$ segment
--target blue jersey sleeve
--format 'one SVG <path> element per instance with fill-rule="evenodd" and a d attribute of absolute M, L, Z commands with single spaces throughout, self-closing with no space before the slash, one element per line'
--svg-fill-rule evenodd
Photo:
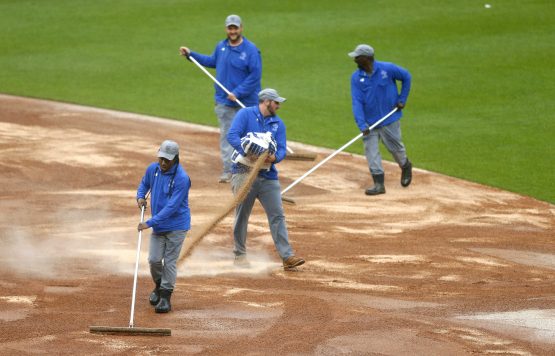
<path fill-rule="evenodd" d="M 367 126 L 364 111 L 364 96 L 360 88 L 358 80 L 360 79 L 356 71 L 351 78 L 351 89 L 352 105 L 352 109 L 355 121 L 360 131 L 366 130 Z"/>

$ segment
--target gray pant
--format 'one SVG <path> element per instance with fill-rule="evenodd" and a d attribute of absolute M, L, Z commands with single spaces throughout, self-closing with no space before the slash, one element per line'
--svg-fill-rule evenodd
<path fill-rule="evenodd" d="M 234 117 L 241 108 L 239 107 L 232 107 L 221 104 L 216 104 L 215 108 L 215 112 L 219 122 L 220 128 L 220 153 L 223 166 L 223 173 L 231 173 L 231 156 L 234 150 L 232 146 L 228 143 L 227 139 L 227 135 Z"/>
<path fill-rule="evenodd" d="M 401 137 L 400 121 L 398 120 L 388 125 L 373 129 L 367 136 L 363 136 L 363 142 L 365 151 L 365 155 L 367 159 L 369 168 L 372 175 L 378 175 L 384 173 L 381 156 L 379 149 L 379 140 L 381 139 L 387 149 L 391 154 L 400 167 L 406 163 L 407 157 L 404 144 L 403 143 Z"/>
<path fill-rule="evenodd" d="M 159 233 L 152 233 L 150 237 L 150 244 L 148 261 L 150 265 L 150 271 L 154 282 L 161 281 L 161 289 L 164 289 L 173 291 L 175 285 L 177 273 L 176 263 L 180 253 L 187 231 L 183 230 L 172 231 Z"/>
<path fill-rule="evenodd" d="M 234 252 L 236 256 L 246 255 L 246 244 L 248 221 L 251 212 L 256 199 L 258 198 L 266 213 L 275 247 L 282 259 L 286 259 L 294 254 L 288 240 L 288 233 L 281 200 L 280 185 L 278 180 L 269 180 L 262 177 L 257 177 L 244 201 L 236 207 L 234 227 L 234 239 L 235 247 Z M 231 184 L 232 192 L 236 194 L 246 179 L 248 174 L 233 174 Z"/>

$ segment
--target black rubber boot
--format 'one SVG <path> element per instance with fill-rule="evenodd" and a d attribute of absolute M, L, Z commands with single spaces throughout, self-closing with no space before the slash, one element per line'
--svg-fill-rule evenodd
<path fill-rule="evenodd" d="M 149 301 L 151 305 L 155 306 L 159 303 L 160 299 L 160 291 L 159 293 L 161 281 L 157 281 L 154 289 L 151 293 L 149 297 Z"/>
<path fill-rule="evenodd" d="M 412 178 L 412 163 L 407 159 L 406 164 L 401 167 L 402 171 L 401 178 L 401 184 L 403 187 L 407 187 L 410 185 Z"/>
<path fill-rule="evenodd" d="M 170 301 L 172 292 L 171 290 L 161 289 L 160 290 L 160 300 L 158 304 L 156 305 L 155 310 L 156 313 L 166 313 L 170 311 L 171 309 L 171 305 Z"/>
<path fill-rule="evenodd" d="M 376 175 L 372 175 L 372 176 L 374 183 L 374 187 L 366 189 L 365 194 L 368 195 L 374 195 L 385 194 L 384 178 L 384 174 L 380 174 Z"/>

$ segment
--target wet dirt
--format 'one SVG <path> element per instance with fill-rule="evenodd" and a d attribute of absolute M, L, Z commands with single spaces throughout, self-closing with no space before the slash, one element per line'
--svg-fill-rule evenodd
<path fill-rule="evenodd" d="M 101 335 L 88 333 L 91 325 L 128 326 L 139 214 L 135 201 L 135 190 L 148 164 L 154 160 L 160 142 L 172 138 L 181 145 L 181 161 L 193 181 L 190 197 L 193 229 L 212 219 L 232 198 L 229 185 L 217 183 L 220 171 L 217 129 L 133 114 L 41 100 L 0 95 L 0 275 L 0 354 L 81 354 L 128 355 L 177 354 L 250 355 L 283 354 L 312 355 L 415 355 L 501 354 L 542 355 L 555 353 L 555 206 L 530 198 L 415 168 L 412 186 L 401 188 L 399 167 L 386 162 L 386 194 L 370 198 L 363 193 L 371 181 L 364 157 L 341 153 L 288 192 L 297 204 L 284 204 L 292 247 L 308 262 L 296 272 L 283 272 L 273 245 L 264 212 L 257 202 L 250 219 L 248 245 L 250 268 L 233 267 L 232 215 L 226 217 L 203 239 L 181 266 L 172 300 L 173 311 L 165 315 L 155 314 L 147 299 L 152 288 L 147 265 L 148 235 L 143 239 L 135 318 L 136 327 L 171 328 L 172 337 Z M 292 143 L 289 147 L 299 152 L 318 153 L 317 162 L 285 160 L 278 165 L 283 189 L 333 151 Z M 285 108 L 281 116 L 287 121 Z"/>

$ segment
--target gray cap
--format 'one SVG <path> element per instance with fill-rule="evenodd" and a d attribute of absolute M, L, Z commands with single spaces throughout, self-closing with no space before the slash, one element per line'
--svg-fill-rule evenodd
<path fill-rule="evenodd" d="M 270 100 L 275 101 L 281 103 L 287 100 L 285 99 L 287 98 L 280 97 L 278 93 L 275 89 L 268 88 L 261 90 L 258 94 L 259 100 Z"/>
<path fill-rule="evenodd" d="M 359 56 L 367 56 L 371 57 L 374 56 L 374 49 L 370 46 L 365 44 L 361 44 L 357 46 L 353 52 L 349 52 L 348 55 L 353 58 Z"/>
<path fill-rule="evenodd" d="M 232 14 L 227 17 L 225 21 L 225 26 L 228 27 L 232 25 L 239 27 L 241 26 L 242 22 L 241 18 L 237 15 Z"/>
<path fill-rule="evenodd" d="M 158 152 L 158 157 L 160 158 L 164 158 L 170 160 L 174 160 L 175 156 L 179 154 L 179 146 L 176 142 L 169 140 L 165 140 L 161 145 Z"/>

